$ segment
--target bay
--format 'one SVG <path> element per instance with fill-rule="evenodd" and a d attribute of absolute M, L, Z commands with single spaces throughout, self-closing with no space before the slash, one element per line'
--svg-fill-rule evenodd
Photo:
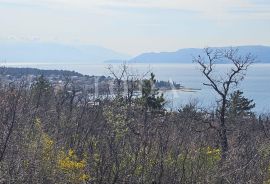
<path fill-rule="evenodd" d="M 130 64 L 129 67 L 133 73 L 143 74 L 149 71 L 153 72 L 158 80 L 170 81 L 174 81 L 188 88 L 202 89 L 194 92 L 185 92 L 177 90 L 168 91 L 164 92 L 167 101 L 166 108 L 176 109 L 190 102 L 198 103 L 198 106 L 209 108 L 215 108 L 218 97 L 211 88 L 203 85 L 203 82 L 207 82 L 200 72 L 199 66 L 195 64 L 150 64 L 152 65 L 144 64 Z M 259 113 L 266 113 L 270 112 L 270 64 L 253 64 L 248 70 L 244 81 L 236 88 L 243 91 L 245 96 L 251 99 L 253 99 L 256 104 L 255 111 Z M 109 64 L 86 64 L 78 63 L 74 64 L 60 63 L 6 63 L 2 64 L 8 67 L 30 67 L 42 69 L 53 69 L 72 70 L 89 75 L 102 75 L 109 76 L 110 74 L 108 69 Z M 231 65 L 223 65 L 221 64 L 216 66 L 217 75 L 224 75 Z M 113 63 L 113 67 L 116 69 L 121 65 Z"/>

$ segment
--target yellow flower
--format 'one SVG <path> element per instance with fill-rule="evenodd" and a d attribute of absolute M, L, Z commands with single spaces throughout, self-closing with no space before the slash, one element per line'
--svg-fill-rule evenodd
<path fill-rule="evenodd" d="M 82 174 L 79 178 L 80 181 L 85 181 L 89 180 L 90 176 L 86 174 Z"/>
<path fill-rule="evenodd" d="M 74 151 L 71 149 L 69 149 L 68 153 L 69 157 L 72 157 L 74 155 Z"/>

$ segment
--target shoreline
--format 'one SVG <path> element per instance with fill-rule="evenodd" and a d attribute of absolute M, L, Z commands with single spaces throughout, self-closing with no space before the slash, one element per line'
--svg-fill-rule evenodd
<path fill-rule="evenodd" d="M 164 92 L 170 91 L 183 92 L 197 92 L 203 90 L 199 88 L 193 88 L 185 87 L 181 87 L 183 88 L 175 89 L 160 89 L 157 91 Z"/>

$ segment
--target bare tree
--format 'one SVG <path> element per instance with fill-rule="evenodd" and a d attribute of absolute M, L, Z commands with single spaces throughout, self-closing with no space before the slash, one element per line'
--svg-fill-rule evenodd
<path fill-rule="evenodd" d="M 124 87 L 122 86 L 123 82 L 123 80 L 127 72 L 127 66 L 128 65 L 125 64 L 121 65 L 120 70 L 121 71 L 116 71 L 114 70 L 112 65 L 111 65 L 107 68 L 112 76 L 114 77 L 114 82 L 116 85 L 116 92 L 117 96 L 119 96 Z"/>
<path fill-rule="evenodd" d="M 219 122 L 218 133 L 220 141 L 220 145 L 222 150 L 222 158 L 225 160 L 228 149 L 228 141 L 226 131 L 227 131 L 226 124 L 226 113 L 227 99 L 229 95 L 231 89 L 235 87 L 243 80 L 247 70 L 250 65 L 255 61 L 255 57 L 249 53 L 243 56 L 239 54 L 238 49 L 232 49 L 234 48 L 226 49 L 217 49 L 205 48 L 204 51 L 205 57 L 200 55 L 194 58 L 194 62 L 200 64 L 202 74 L 205 76 L 208 81 L 205 85 L 210 87 L 218 94 L 220 98 L 219 102 L 220 106 L 218 109 Z M 229 63 L 231 67 L 225 75 L 217 74 L 215 70 L 215 65 L 219 63 L 225 63 Z"/>
<path fill-rule="evenodd" d="M 111 93 L 115 92 L 117 97 L 121 96 L 125 97 L 126 101 L 131 104 L 132 99 L 135 95 L 135 91 L 142 90 L 142 82 L 150 73 L 150 69 L 143 73 L 141 73 L 137 71 L 126 63 L 122 63 L 118 68 L 114 68 L 111 64 L 108 68 L 109 72 L 114 79 L 113 84 L 111 87 L 113 87 Z"/>

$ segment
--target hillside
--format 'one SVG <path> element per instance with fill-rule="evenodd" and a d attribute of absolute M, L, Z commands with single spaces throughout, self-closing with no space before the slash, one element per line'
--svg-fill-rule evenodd
<path fill-rule="evenodd" d="M 84 75 L 74 71 L 62 70 L 43 70 L 35 68 L 20 68 L 4 67 L 0 67 L 0 76 L 3 75 L 8 75 L 16 77 L 20 77 L 30 75 L 39 76 L 37 75 L 42 75 L 46 77 L 51 76 L 49 75 L 67 76 L 72 76 L 83 77 Z"/>
<path fill-rule="evenodd" d="M 122 60 L 130 58 L 127 55 L 116 52 L 112 50 L 97 46 L 91 45 L 73 45 L 53 43 L 31 42 L 10 42 L 8 43 L 0 43 L 0 61 L 11 62 L 33 62 L 38 63 L 43 62 L 50 63 L 57 62 L 62 63 L 60 62 L 79 63 L 93 63 L 102 62 L 106 60 L 114 59 L 118 59 Z"/>
<path fill-rule="evenodd" d="M 130 62 L 141 63 L 191 63 L 193 58 L 193 56 L 203 55 L 203 49 L 195 48 L 188 48 L 186 49 L 181 49 L 177 51 L 173 52 L 161 52 L 157 53 L 153 52 L 148 53 L 144 53 L 135 57 L 130 60 Z M 270 63 L 270 47 L 268 46 L 240 46 L 238 47 L 233 47 L 239 49 L 239 53 L 242 54 L 251 53 L 255 56 L 257 57 L 257 61 L 261 63 Z M 221 49 L 230 48 L 228 47 L 218 47 Z"/>

